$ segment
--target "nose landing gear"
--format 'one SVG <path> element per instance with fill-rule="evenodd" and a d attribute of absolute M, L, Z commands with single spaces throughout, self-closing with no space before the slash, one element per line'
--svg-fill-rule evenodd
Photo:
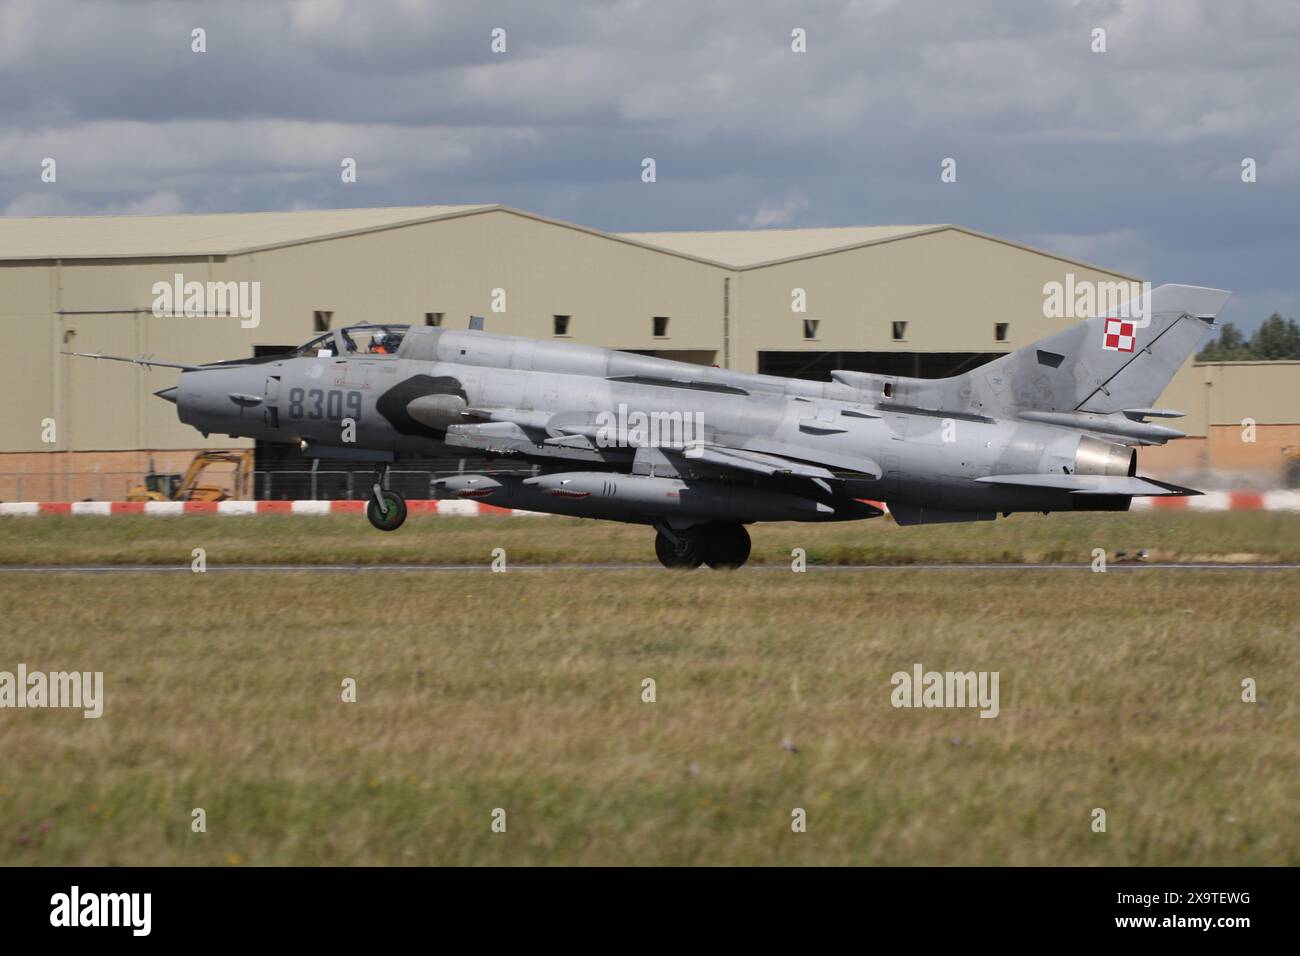
<path fill-rule="evenodd" d="M 367 503 L 366 512 L 367 517 L 372 526 L 381 531 L 394 531 L 404 523 L 407 515 L 407 506 L 403 496 L 393 490 L 386 490 L 381 486 L 389 470 L 385 467 L 376 474 L 376 479 L 372 487 L 372 494 Z"/>

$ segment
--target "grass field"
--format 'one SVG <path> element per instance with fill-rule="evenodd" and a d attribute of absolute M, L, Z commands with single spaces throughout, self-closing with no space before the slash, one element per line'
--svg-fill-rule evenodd
<path fill-rule="evenodd" d="M 395 533 L 377 532 L 360 516 L 265 516 L 253 517 L 43 517 L 0 519 L 0 565 L 100 563 L 189 564 L 194 547 L 204 547 L 209 563 L 246 564 L 417 563 L 487 565 L 493 548 L 505 548 L 509 563 L 654 563 L 653 531 L 646 527 L 555 517 L 412 517 Z M 1153 561 L 1218 561 L 1241 562 L 1300 561 L 1300 513 L 1247 513 L 1021 514 L 993 522 L 903 528 L 886 519 L 819 525 L 792 523 L 763 524 L 753 527 L 753 564 L 790 564 L 792 548 L 804 548 L 809 564 L 904 564 L 938 562 L 1090 562 L 1094 548 L 1132 552 L 1145 547 Z"/>
<path fill-rule="evenodd" d="M 67 710 L 0 709 L 0 861 L 9 864 L 1300 864 L 1300 741 L 1297 571 L 886 571 L 690 573 L 558 569 L 517 574 L 400 572 L 47 575 L 0 574 L 0 670 L 103 670 L 106 706 L 98 721 Z M 210 560 L 487 562 L 491 547 L 506 546 L 513 560 L 647 560 L 645 531 L 552 519 L 429 519 L 387 536 L 339 519 L 43 519 L 0 521 L 0 561 L 119 560 L 188 563 L 190 547 L 207 546 Z M 1155 554 L 1292 556 L 1296 528 L 1275 516 L 1133 516 L 1122 524 L 1102 515 L 1028 520 L 1022 538 L 1005 532 L 1017 519 L 963 537 L 956 529 L 836 528 L 769 527 L 756 533 L 756 551 L 775 564 L 798 542 L 823 560 L 906 560 L 902 535 L 923 550 L 917 559 L 1089 559 L 1090 547 L 1149 547 Z M 919 663 L 928 670 L 999 671 L 999 716 L 982 720 L 974 710 L 894 709 L 889 676 Z M 1244 677 L 1258 681 L 1258 703 L 1240 701 Z M 207 811 L 207 833 L 190 832 L 194 807 Z M 791 832 L 793 809 L 807 811 L 807 833 Z M 1107 832 L 1092 833 L 1092 810 L 1107 811 Z M 506 810 L 506 833 L 491 832 L 493 809 Z M 341 701 L 341 683 L 355 678 L 357 702 Z M 641 701 L 643 679 L 655 679 L 657 701 Z"/>

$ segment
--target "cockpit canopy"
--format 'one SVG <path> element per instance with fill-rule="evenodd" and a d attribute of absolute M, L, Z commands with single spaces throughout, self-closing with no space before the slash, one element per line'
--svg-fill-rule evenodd
<path fill-rule="evenodd" d="M 374 356 L 393 355 L 398 351 L 409 328 L 406 324 L 385 324 L 379 325 L 367 323 L 330 330 L 289 353 L 291 357 L 324 357 L 358 355 Z"/>

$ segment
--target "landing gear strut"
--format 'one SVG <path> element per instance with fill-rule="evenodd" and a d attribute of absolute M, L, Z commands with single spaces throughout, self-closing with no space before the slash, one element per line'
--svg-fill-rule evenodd
<path fill-rule="evenodd" d="M 385 490 L 382 486 L 389 468 L 385 465 L 381 470 L 377 470 L 371 496 L 367 503 L 366 511 L 367 517 L 372 526 L 381 531 L 394 531 L 404 523 L 407 515 L 407 506 L 403 497 L 395 491 Z"/>
<path fill-rule="evenodd" d="M 751 538 L 742 524 L 723 524 L 703 525 L 677 530 L 665 524 L 656 525 L 655 551 L 660 562 L 667 568 L 691 570 L 705 564 L 714 569 L 732 569 L 741 567 L 748 559 L 751 549 Z"/>
<path fill-rule="evenodd" d="M 706 541 L 702 528 L 698 527 L 676 530 L 663 526 L 658 531 L 655 541 L 655 551 L 660 562 L 666 568 L 690 570 L 697 568 L 705 561 Z"/>

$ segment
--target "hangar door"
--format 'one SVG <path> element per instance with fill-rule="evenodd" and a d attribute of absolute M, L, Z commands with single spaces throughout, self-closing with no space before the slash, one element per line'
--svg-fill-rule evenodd
<path fill-rule="evenodd" d="M 830 381 L 831 370 L 844 370 L 920 378 L 940 378 L 961 374 L 1006 354 L 1002 352 L 912 352 L 898 351 L 876 352 L 840 351 L 817 352 L 813 351 L 759 351 L 758 356 L 758 372 L 765 374 L 819 381 Z"/>

